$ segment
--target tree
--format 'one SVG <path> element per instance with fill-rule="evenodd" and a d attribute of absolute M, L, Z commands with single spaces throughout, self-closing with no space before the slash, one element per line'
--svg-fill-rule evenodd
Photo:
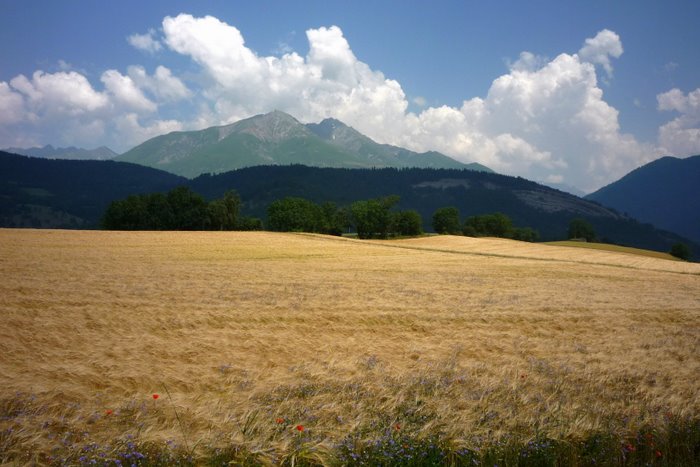
<path fill-rule="evenodd" d="M 587 221 L 581 218 L 576 218 L 571 221 L 569 225 L 568 236 L 569 239 L 584 239 L 588 242 L 592 242 L 596 240 L 596 235 L 593 226 Z"/>
<path fill-rule="evenodd" d="M 687 261 L 689 261 L 692 255 L 689 247 L 685 244 L 680 242 L 673 245 L 670 251 L 670 254 L 675 257 Z"/>
<path fill-rule="evenodd" d="M 288 197 L 283 199 L 274 201 L 270 204 L 267 211 L 268 217 L 268 229 L 275 231 L 289 231 L 318 232 L 322 215 L 318 206 L 312 202 L 302 198 L 294 197 Z"/>
<path fill-rule="evenodd" d="M 166 196 L 161 193 L 152 193 L 143 197 L 146 205 L 147 215 L 146 225 L 144 225 L 140 228 L 148 230 L 167 230 L 173 228 L 174 220 L 174 214 Z"/>
<path fill-rule="evenodd" d="M 408 210 L 404 211 L 396 212 L 393 224 L 398 235 L 409 236 L 421 235 L 423 233 L 422 224 L 422 219 L 419 213 L 414 210 Z"/>
<path fill-rule="evenodd" d="M 209 222 L 207 204 L 203 197 L 185 186 L 180 186 L 170 191 L 167 195 L 167 200 L 173 212 L 173 224 L 170 229 L 177 230 L 205 230 Z"/>
<path fill-rule="evenodd" d="M 144 230 L 148 220 L 148 212 L 144 196 L 132 195 L 125 199 L 114 201 L 109 205 L 103 216 L 101 223 L 104 229 L 113 230 Z"/>
<path fill-rule="evenodd" d="M 389 196 L 389 197 L 359 201 L 352 204 L 351 207 L 352 216 L 359 238 L 387 238 L 392 230 L 392 216 L 390 210 L 399 200 L 399 196 Z"/>
<path fill-rule="evenodd" d="M 325 202 L 317 208 L 320 215 L 320 222 L 318 228 L 318 233 L 341 236 L 346 227 L 347 221 L 345 218 L 345 212 L 341 210 L 332 202 Z"/>
<path fill-rule="evenodd" d="M 238 228 L 241 202 L 239 195 L 233 189 L 226 192 L 222 198 L 210 202 L 208 206 L 209 225 L 212 230 L 234 230 Z"/>
<path fill-rule="evenodd" d="M 432 222 L 432 226 L 435 232 L 439 234 L 456 234 L 460 233 L 460 229 L 459 210 L 455 207 L 444 207 L 436 210 L 433 215 Z"/>

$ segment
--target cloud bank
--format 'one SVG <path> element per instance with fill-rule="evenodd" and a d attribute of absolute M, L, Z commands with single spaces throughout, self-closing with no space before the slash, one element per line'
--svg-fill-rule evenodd
<path fill-rule="evenodd" d="M 506 73 L 493 81 L 485 96 L 465 99 L 460 106 L 427 107 L 424 98 L 409 99 L 421 111 L 409 112 L 409 101 L 400 84 L 357 58 L 340 28 L 333 26 L 306 30 L 309 49 L 305 56 L 291 50 L 278 56 L 261 56 L 247 46 L 239 29 L 211 16 L 197 17 L 185 14 L 163 19 L 161 37 L 151 30 L 145 35 L 134 34 L 126 39 L 135 48 L 160 57 L 167 52 L 191 59 L 198 73 L 185 79 L 160 64 L 151 74 L 141 65 L 129 66 L 125 74 L 113 69 L 102 72 L 100 89 L 93 86 L 84 75 L 73 71 L 50 73 L 36 71 L 30 79 L 22 75 L 0 84 L 0 145 L 19 145 L 22 141 L 63 142 L 84 145 L 108 143 L 122 151 L 152 136 L 173 130 L 202 128 L 227 123 L 275 109 L 286 111 L 305 122 L 315 122 L 328 117 L 338 118 L 379 142 L 403 146 L 418 151 L 437 150 L 464 162 L 478 161 L 500 172 L 593 190 L 620 177 L 630 170 L 665 153 L 684 154 L 699 152 L 700 89 L 686 95 L 677 89 L 658 95 L 659 110 L 676 112 L 681 115 L 660 128 L 657 144 L 640 142 L 620 130 L 617 110 L 605 102 L 597 71 L 602 70 L 605 79 L 613 79 L 613 61 L 624 53 L 619 35 L 606 29 L 585 40 L 579 51 L 547 59 L 524 50 Z M 62 140 L 45 140 L 62 134 Z"/>

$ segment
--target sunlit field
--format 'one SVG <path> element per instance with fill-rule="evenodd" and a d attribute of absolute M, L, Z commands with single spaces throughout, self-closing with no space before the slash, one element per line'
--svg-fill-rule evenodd
<path fill-rule="evenodd" d="M 135 232 L 0 230 L 0 462 L 89 464 L 118 460 L 153 464 L 218 462 L 351 464 L 356 463 L 514 463 L 528 455 L 586 464 L 592 459 L 670 464 L 691 459 L 698 439 L 700 403 L 700 265 L 631 254 L 500 240 L 442 236 L 390 241 L 367 241 L 300 234 L 224 232 Z"/>
<path fill-rule="evenodd" d="M 635 248 L 616 245 L 602 243 L 575 241 L 568 240 L 570 241 L 564 241 L 548 242 L 548 244 L 558 246 L 564 246 L 602 250 L 639 255 L 672 260 L 682 261 L 669 253 L 646 250 Z"/>

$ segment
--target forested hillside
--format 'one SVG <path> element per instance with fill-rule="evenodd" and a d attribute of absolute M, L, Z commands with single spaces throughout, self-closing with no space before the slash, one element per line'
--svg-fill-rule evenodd
<path fill-rule="evenodd" d="M 184 178 L 151 168 L 129 163 L 106 161 L 79 161 L 43 159 L 27 157 L 0 151 L 0 227 L 97 228 L 100 218 L 111 201 L 133 194 L 165 191 L 188 181 Z"/>

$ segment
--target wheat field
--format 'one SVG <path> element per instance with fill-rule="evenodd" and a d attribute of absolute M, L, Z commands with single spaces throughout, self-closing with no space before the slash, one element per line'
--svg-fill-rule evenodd
<path fill-rule="evenodd" d="M 370 439 L 391 429 L 417 437 L 440 436 L 456 446 L 475 447 L 509 437 L 569 439 L 607 430 L 623 437 L 645 425 L 661 427 L 670 416 L 697 418 L 700 408 L 700 265 L 621 253 L 489 239 L 443 236 L 387 241 L 363 241 L 314 235 L 255 232 L 136 232 L 3 230 L 0 238 L 0 460 L 18 463 L 48 463 L 77 458 L 89 445 L 117 449 L 114 439 L 131 439 L 184 448 L 194 456 L 202 450 L 235 445 L 277 464 L 302 438 L 321 462 L 342 439 Z"/>

